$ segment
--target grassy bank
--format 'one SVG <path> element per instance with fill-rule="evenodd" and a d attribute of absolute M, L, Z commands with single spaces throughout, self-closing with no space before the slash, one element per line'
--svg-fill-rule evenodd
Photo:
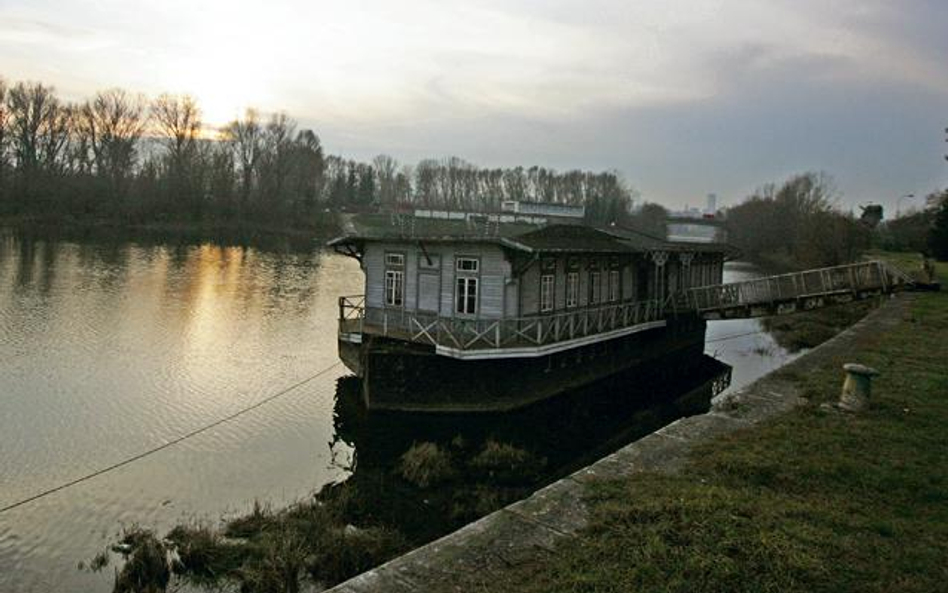
<path fill-rule="evenodd" d="M 154 593 L 179 590 L 238 590 L 244 593 L 266 593 L 321 589 L 339 583 L 508 504 L 527 496 L 537 485 L 546 461 L 510 444 L 489 439 L 475 448 L 458 437 L 451 444 L 440 446 L 432 442 L 415 443 L 390 465 L 358 469 L 346 482 L 327 486 L 310 498 L 278 510 L 256 503 L 251 512 L 216 523 L 198 521 L 184 522 L 165 534 L 136 526 L 125 531 L 110 548 L 81 563 L 78 569 L 96 571 L 115 569 L 114 593 Z"/>
<path fill-rule="evenodd" d="M 948 293 L 918 294 L 903 322 L 893 330 L 865 340 L 843 360 L 829 360 L 810 376 L 787 376 L 801 387 L 809 403 L 765 424 L 712 441 L 695 451 L 688 466 L 678 475 L 647 473 L 623 480 L 599 482 L 588 491 L 592 504 L 592 522 L 579 538 L 565 542 L 551 554 L 538 555 L 534 562 L 476 578 L 478 582 L 456 583 L 456 590 L 495 591 L 860 591 L 943 591 L 948 578 L 948 435 L 943 428 L 948 421 Z M 875 367 L 883 373 L 874 383 L 874 405 L 869 411 L 853 416 L 822 410 L 819 404 L 837 400 L 842 378 L 840 363 L 855 360 Z M 948 264 L 937 268 L 943 284 L 948 278 Z"/>

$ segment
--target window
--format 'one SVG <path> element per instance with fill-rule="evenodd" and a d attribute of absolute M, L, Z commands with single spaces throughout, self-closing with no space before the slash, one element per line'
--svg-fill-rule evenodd
<path fill-rule="evenodd" d="M 554 308 L 554 295 L 555 275 L 541 275 L 540 296 L 540 312 L 551 312 Z"/>
<path fill-rule="evenodd" d="M 475 258 L 458 258 L 456 262 L 456 270 L 459 272 L 472 273 L 476 274 L 479 270 L 479 260 Z"/>
<path fill-rule="evenodd" d="M 576 272 L 568 272 L 566 280 L 566 308 L 572 308 L 578 306 L 579 281 L 579 274 Z"/>
<path fill-rule="evenodd" d="M 594 305 L 599 303 L 601 299 L 601 273 L 598 271 L 590 272 L 590 304 Z"/>
<path fill-rule="evenodd" d="M 611 270 L 609 274 L 609 293 L 608 297 L 610 302 L 615 302 L 619 300 L 620 290 L 620 270 Z"/>
<path fill-rule="evenodd" d="M 385 299 L 386 305 L 399 307 L 403 305 L 404 272 L 400 270 L 386 270 L 385 275 Z"/>
<path fill-rule="evenodd" d="M 390 306 L 401 307 L 404 302 L 404 268 L 405 258 L 404 254 L 398 253 L 385 253 L 385 305 Z"/>
<path fill-rule="evenodd" d="M 458 314 L 473 315 L 477 313 L 477 299 L 478 279 L 475 277 L 469 277 L 463 276 L 457 278 L 456 291 L 456 311 Z"/>

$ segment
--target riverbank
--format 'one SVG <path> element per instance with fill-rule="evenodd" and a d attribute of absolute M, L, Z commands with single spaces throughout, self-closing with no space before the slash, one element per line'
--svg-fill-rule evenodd
<path fill-rule="evenodd" d="M 795 590 L 936 591 L 948 577 L 944 559 L 948 554 L 948 438 L 941 428 L 948 419 L 948 372 L 943 364 L 948 334 L 948 294 L 931 293 L 895 298 L 850 329 L 778 371 L 719 402 L 710 414 L 681 420 L 578 473 L 442 539 L 337 587 L 334 591 L 630 591 L 780 591 Z M 881 370 L 874 387 L 874 408 L 857 416 L 824 411 L 819 404 L 837 400 L 842 379 L 841 365 L 854 360 Z M 938 270 L 944 282 L 948 267 L 941 265 Z"/>
<path fill-rule="evenodd" d="M 12 229 L 24 236 L 47 240 L 90 241 L 185 244 L 215 243 L 225 246 L 251 246 L 266 249 L 310 249 L 341 233 L 340 214 L 333 212 L 326 212 L 310 221 L 296 221 L 289 223 L 258 221 L 199 220 L 195 221 L 170 220 L 166 221 L 135 221 L 120 219 L 82 218 L 54 215 L 46 217 L 0 217 L 0 227 Z"/>

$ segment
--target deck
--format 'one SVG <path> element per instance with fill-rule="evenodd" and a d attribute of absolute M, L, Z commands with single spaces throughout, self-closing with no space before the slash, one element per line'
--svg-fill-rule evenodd
<path fill-rule="evenodd" d="M 453 318 L 393 308 L 366 307 L 363 295 L 341 297 L 339 301 L 340 315 L 339 336 L 344 341 L 361 342 L 363 333 L 434 346 L 437 353 L 455 358 L 475 360 L 479 359 L 541 356 L 634 333 L 665 326 L 665 314 L 661 301 L 622 302 L 571 310 L 554 314 L 502 319 L 477 319 Z"/>
<path fill-rule="evenodd" d="M 899 270 L 879 261 L 869 261 L 731 283 L 689 288 L 674 293 L 664 300 L 612 303 L 551 314 L 503 319 L 450 318 L 396 308 L 367 307 L 362 295 L 339 297 L 339 339 L 351 343 L 360 343 L 366 334 L 432 346 L 439 355 L 469 360 L 542 356 L 664 326 L 668 317 L 679 315 L 697 315 L 708 320 L 758 317 L 785 314 L 859 300 L 908 288 L 913 285 L 913 280 Z"/>

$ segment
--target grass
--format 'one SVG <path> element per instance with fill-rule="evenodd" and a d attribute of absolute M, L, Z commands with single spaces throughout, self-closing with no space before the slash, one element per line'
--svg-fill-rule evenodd
<path fill-rule="evenodd" d="M 481 446 L 458 437 L 442 445 L 431 442 L 414 443 L 396 461 L 374 471 L 361 470 L 344 483 L 328 486 L 310 499 L 280 510 L 256 501 L 248 512 L 216 525 L 199 522 L 180 524 L 161 538 L 152 530 L 136 528 L 127 532 L 112 550 L 124 558 L 117 566 L 115 593 L 175 590 L 181 586 L 196 590 L 238 590 L 243 593 L 296 592 L 305 587 L 322 589 L 358 574 L 435 537 L 524 497 L 534 486 L 546 461 L 525 450 L 489 437 Z M 82 570 L 102 571 L 108 564 L 109 555 L 103 554 L 79 565 Z M 428 525 L 420 532 L 405 527 L 416 519 Z M 438 525 L 431 533 L 431 523 Z"/>
<path fill-rule="evenodd" d="M 925 592 L 946 590 L 948 578 L 948 408 L 948 293 L 919 294 L 905 320 L 893 330 L 872 336 L 847 356 L 883 371 L 874 384 L 873 408 L 856 416 L 822 410 L 819 404 L 837 400 L 841 383 L 840 360 L 830 360 L 812 375 L 796 377 L 809 403 L 767 423 L 712 441 L 695 450 L 687 467 L 677 475 L 648 473 L 622 480 L 598 482 L 589 489 L 592 522 L 581 536 L 561 544 L 553 555 L 541 555 L 533 562 L 455 584 L 454 590 L 529 592 L 552 591 L 776 592 L 795 591 Z M 948 264 L 938 264 L 941 283 L 948 279 Z"/>
<path fill-rule="evenodd" d="M 399 472 L 404 479 L 414 485 L 423 488 L 427 488 L 448 481 L 456 475 L 450 453 L 432 442 L 415 443 L 402 455 L 399 465 Z"/>
<path fill-rule="evenodd" d="M 873 299 L 844 304 L 811 311 L 761 319 L 764 330 L 772 334 L 777 343 L 791 352 L 812 348 L 826 341 L 861 319 L 879 304 L 877 300 Z"/>
<path fill-rule="evenodd" d="M 307 582 L 320 587 L 334 584 L 379 564 L 404 551 L 409 546 L 398 533 L 381 527 L 356 528 L 345 522 L 343 508 L 347 502 L 344 497 L 327 497 L 305 501 L 276 512 L 258 504 L 246 515 L 225 523 L 221 529 L 203 524 L 178 525 L 161 539 L 151 530 L 136 528 L 127 532 L 113 549 L 125 558 L 120 569 L 116 570 L 114 593 L 163 592 L 173 583 L 175 591 L 182 585 L 188 585 L 189 589 L 236 590 L 247 593 L 296 592 Z M 109 563 L 98 555 L 88 564 L 90 570 L 101 571 Z"/>

